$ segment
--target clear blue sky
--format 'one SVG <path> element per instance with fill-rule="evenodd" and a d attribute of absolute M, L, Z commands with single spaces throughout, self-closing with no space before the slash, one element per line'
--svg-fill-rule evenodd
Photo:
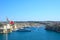
<path fill-rule="evenodd" d="M 10 20 L 19 21 L 44 21 L 49 20 L 60 21 L 60 0 L 0 0 L 0 20 L 5 21 L 6 19 L 6 15 Z"/>

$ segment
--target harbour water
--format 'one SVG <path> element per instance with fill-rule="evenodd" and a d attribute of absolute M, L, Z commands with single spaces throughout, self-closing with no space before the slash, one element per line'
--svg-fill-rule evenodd
<path fill-rule="evenodd" d="M 18 31 L 7 34 L 0 34 L 0 40 L 60 40 L 60 33 L 55 32 L 51 31 L 46 31 L 44 27 L 39 27 L 41 28 L 32 28 L 32 31 L 30 32 L 16 32 Z"/>

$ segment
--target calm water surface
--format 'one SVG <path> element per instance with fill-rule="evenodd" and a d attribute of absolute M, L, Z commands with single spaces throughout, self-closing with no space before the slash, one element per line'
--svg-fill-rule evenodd
<path fill-rule="evenodd" d="M 32 32 L 12 32 L 12 33 L 7 34 L 7 36 L 6 36 L 6 34 L 0 34 L 0 40 L 6 40 L 7 39 L 7 40 L 60 40 L 60 33 L 57 33 L 58 32 L 46 31 L 46 30 L 44 30 L 44 27 L 41 27 L 41 28 L 31 28 L 32 29 Z M 7 37 L 7 38 L 6 38 Z"/>

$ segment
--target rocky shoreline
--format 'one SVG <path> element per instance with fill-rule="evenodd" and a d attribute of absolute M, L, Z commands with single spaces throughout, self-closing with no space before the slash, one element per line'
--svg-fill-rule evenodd
<path fill-rule="evenodd" d="M 60 25 L 59 25 L 53 24 L 55 25 L 46 25 L 45 30 L 53 31 L 58 32 L 60 32 Z"/>

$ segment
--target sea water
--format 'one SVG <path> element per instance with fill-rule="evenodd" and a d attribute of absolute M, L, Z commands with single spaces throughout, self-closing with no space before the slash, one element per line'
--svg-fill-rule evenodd
<path fill-rule="evenodd" d="M 16 32 L 18 31 L 7 34 L 0 34 L 0 40 L 60 40 L 60 33 L 55 32 L 51 31 L 46 31 L 44 27 L 39 27 L 41 28 L 34 27 L 36 28 L 30 28 L 33 30 L 30 32 Z"/>

